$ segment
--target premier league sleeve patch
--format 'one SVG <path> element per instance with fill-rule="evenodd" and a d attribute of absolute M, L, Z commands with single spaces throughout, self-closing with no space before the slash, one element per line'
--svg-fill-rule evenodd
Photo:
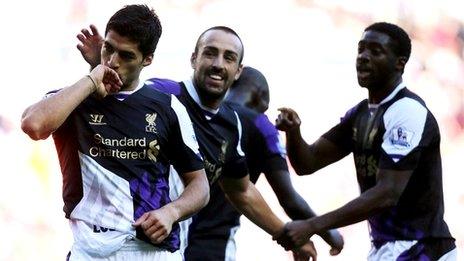
<path fill-rule="evenodd" d="M 415 132 L 407 130 L 405 127 L 399 127 L 391 130 L 390 135 L 390 141 L 395 148 L 400 149 L 407 149 L 411 147 L 411 142 L 413 138 Z"/>

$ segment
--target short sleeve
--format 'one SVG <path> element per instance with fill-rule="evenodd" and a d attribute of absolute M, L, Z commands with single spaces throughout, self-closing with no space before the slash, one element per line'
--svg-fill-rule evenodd
<path fill-rule="evenodd" d="M 337 146 L 349 152 L 353 152 L 353 131 L 354 119 L 356 112 L 358 109 L 359 105 L 354 107 L 347 112 L 341 119 L 339 123 L 329 130 L 329 131 L 322 135 L 322 137 L 332 142 Z"/>
<path fill-rule="evenodd" d="M 188 114 L 185 108 L 175 96 L 171 94 L 171 106 L 175 114 L 177 119 L 171 127 L 169 139 L 169 143 L 170 159 L 176 171 L 180 174 L 197 170 L 204 168 L 204 164 L 199 152 L 199 146 L 197 142 L 192 123 Z"/>
<path fill-rule="evenodd" d="M 427 119 L 428 111 L 425 106 L 413 99 L 405 97 L 397 101 L 388 108 L 383 117 L 385 131 L 381 147 L 382 151 L 379 168 L 392 169 L 401 169 L 405 170 L 415 168 L 420 157 L 422 148 L 427 145 L 427 137 L 424 137 L 424 131 L 427 126 Z"/>

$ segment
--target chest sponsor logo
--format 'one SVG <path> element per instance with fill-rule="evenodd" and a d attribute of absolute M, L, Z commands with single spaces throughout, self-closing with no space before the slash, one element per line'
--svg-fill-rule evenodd
<path fill-rule="evenodd" d="M 405 149 L 410 147 L 411 146 L 411 142 L 414 135 L 414 132 L 408 130 L 403 127 L 393 128 L 390 134 L 390 140 L 393 145 L 397 148 L 401 149 L 401 148 Z"/>
<path fill-rule="evenodd" d="M 94 125 L 105 125 L 107 124 L 103 121 L 104 115 L 100 114 L 90 114 L 90 119 L 89 124 Z"/>
<path fill-rule="evenodd" d="M 146 132 L 155 133 L 157 133 L 156 125 L 155 121 L 157 117 L 157 114 L 155 113 L 151 113 L 153 114 L 146 114 L 145 119 L 147 123 L 146 127 L 145 128 Z"/>
<path fill-rule="evenodd" d="M 161 147 L 157 139 L 149 141 L 146 137 L 136 138 L 132 137 L 112 138 L 104 137 L 102 134 L 96 133 L 93 138 L 93 145 L 89 149 L 89 154 L 95 158 L 99 157 L 106 158 L 127 159 L 128 160 L 145 160 L 147 159 L 153 162 L 157 162 Z"/>

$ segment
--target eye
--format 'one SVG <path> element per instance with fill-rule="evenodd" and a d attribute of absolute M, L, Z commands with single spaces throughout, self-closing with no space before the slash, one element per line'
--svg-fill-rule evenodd
<path fill-rule="evenodd" d="M 380 48 L 372 48 L 372 51 L 371 49 L 372 54 L 378 56 L 376 55 L 380 55 L 382 51 L 381 50 Z"/>
<path fill-rule="evenodd" d="M 110 53 L 114 52 L 114 50 L 113 46 L 109 45 L 111 44 L 105 43 L 103 46 L 103 51 L 107 51 L 106 52 Z"/>
<path fill-rule="evenodd" d="M 125 60 L 130 60 L 135 59 L 135 55 L 131 53 L 125 52 L 121 52 L 120 55 L 121 58 Z"/>

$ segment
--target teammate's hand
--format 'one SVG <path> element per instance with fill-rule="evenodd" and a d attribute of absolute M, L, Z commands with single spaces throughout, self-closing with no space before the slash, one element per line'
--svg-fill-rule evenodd
<path fill-rule="evenodd" d="M 94 92 L 97 96 L 102 98 L 109 94 L 115 93 L 119 91 L 123 84 L 118 74 L 112 69 L 103 65 L 99 65 L 91 71 L 89 75 L 95 83 L 94 89 L 95 87 Z"/>
<path fill-rule="evenodd" d="M 170 233 L 172 229 L 172 225 L 176 220 L 170 213 L 167 208 L 162 207 L 162 208 L 148 212 L 144 213 L 141 217 L 137 219 L 133 225 L 135 227 L 140 226 L 143 230 L 145 234 L 153 243 L 158 244 L 162 242 Z"/>
<path fill-rule="evenodd" d="M 293 255 L 295 261 L 306 261 L 310 260 L 313 261 L 317 261 L 317 252 L 315 247 L 312 241 L 310 240 L 300 248 L 292 251 Z"/>
<path fill-rule="evenodd" d="M 294 129 L 299 127 L 301 125 L 301 121 L 298 115 L 293 109 L 287 108 L 279 108 L 280 113 L 277 118 L 276 121 L 276 128 L 282 131 L 286 132 Z"/>
<path fill-rule="evenodd" d="M 344 241 L 342 235 L 335 229 L 333 229 L 326 232 L 330 235 L 326 238 L 322 238 L 331 246 L 331 248 L 329 252 L 331 256 L 334 256 L 339 254 L 342 250 L 344 246 Z"/>
<path fill-rule="evenodd" d="M 314 233 L 312 232 L 308 222 L 304 220 L 297 220 L 287 223 L 285 226 L 283 232 L 273 237 L 273 241 L 274 240 L 288 251 L 289 250 L 297 249 L 309 241 L 309 239 Z"/>
<path fill-rule="evenodd" d="M 91 68 L 95 68 L 99 64 L 101 63 L 101 50 L 103 43 L 104 39 L 99 33 L 95 25 L 90 25 L 91 32 L 85 28 L 80 31 L 82 32 L 78 34 L 77 37 L 80 42 L 77 46 L 77 48 L 81 53 L 86 62 L 90 64 Z"/>

